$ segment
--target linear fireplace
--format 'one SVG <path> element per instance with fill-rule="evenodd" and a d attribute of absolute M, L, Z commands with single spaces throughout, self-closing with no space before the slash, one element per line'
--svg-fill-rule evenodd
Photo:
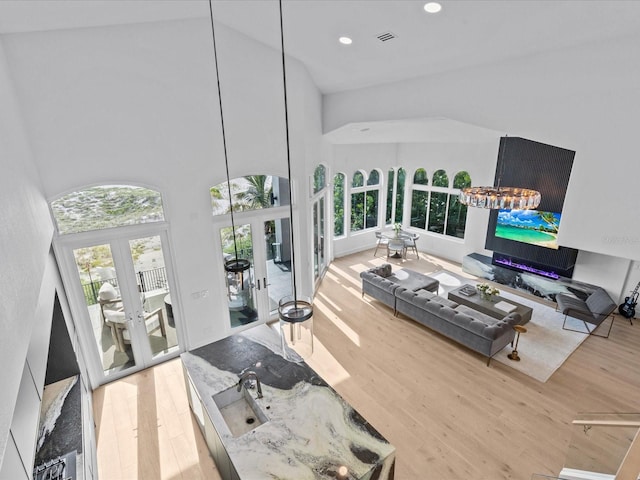
<path fill-rule="evenodd" d="M 524 272 L 531 273 L 555 280 L 561 277 L 571 278 L 573 274 L 573 265 L 568 268 L 563 268 L 546 265 L 534 262 L 524 259 L 505 254 L 494 252 L 492 259 L 492 264 L 520 272 Z"/>

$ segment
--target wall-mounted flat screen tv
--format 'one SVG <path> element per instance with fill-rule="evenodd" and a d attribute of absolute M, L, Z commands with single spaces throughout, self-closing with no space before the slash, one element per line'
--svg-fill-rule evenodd
<path fill-rule="evenodd" d="M 500 210 L 498 214 L 495 235 L 497 237 L 543 247 L 554 249 L 558 249 L 557 236 L 561 217 L 561 213 L 532 210 L 517 210 Z"/>

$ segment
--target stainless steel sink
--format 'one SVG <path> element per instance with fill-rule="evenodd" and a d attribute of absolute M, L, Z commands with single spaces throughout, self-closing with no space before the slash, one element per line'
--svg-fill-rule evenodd
<path fill-rule="evenodd" d="M 212 397 L 233 437 L 238 437 L 253 430 L 264 423 L 268 422 L 268 419 L 262 411 L 256 401 L 244 387 L 238 392 L 237 387 L 233 386 L 212 396 Z"/>

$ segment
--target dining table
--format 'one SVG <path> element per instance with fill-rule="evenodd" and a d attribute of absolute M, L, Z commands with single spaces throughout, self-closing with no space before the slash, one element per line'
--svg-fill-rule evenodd
<path fill-rule="evenodd" d="M 406 254 L 407 244 L 415 241 L 420 235 L 405 231 L 393 229 L 384 229 L 381 233 L 384 237 L 388 239 L 388 252 L 394 251 L 394 253 L 388 256 L 391 258 L 405 258 Z"/>

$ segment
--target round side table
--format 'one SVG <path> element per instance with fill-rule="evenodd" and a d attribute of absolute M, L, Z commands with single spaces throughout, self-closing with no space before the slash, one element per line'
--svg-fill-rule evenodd
<path fill-rule="evenodd" d="M 516 325 L 512 328 L 517 332 L 516 335 L 516 339 L 515 346 L 512 352 L 506 356 L 511 360 L 516 361 L 520 361 L 520 358 L 517 351 L 519 339 L 521 333 L 525 333 L 528 331 L 527 330 L 524 326 L 520 325 Z"/>

